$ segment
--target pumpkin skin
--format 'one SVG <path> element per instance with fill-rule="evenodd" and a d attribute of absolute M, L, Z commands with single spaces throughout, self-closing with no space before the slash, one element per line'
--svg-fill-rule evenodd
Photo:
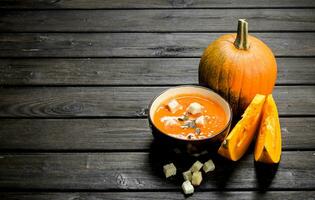
<path fill-rule="evenodd" d="M 262 162 L 268 164 L 274 164 L 279 163 L 281 155 L 281 131 L 277 107 L 272 95 L 268 95 L 266 99 L 265 104 L 263 108 L 263 111 L 261 123 L 256 141 L 255 149 L 254 153 L 255 161 Z"/>
<path fill-rule="evenodd" d="M 222 143 L 218 150 L 218 154 L 230 160 L 235 161 L 239 160 L 245 153 L 252 141 L 259 126 L 261 118 L 262 108 L 263 108 L 266 96 L 264 95 L 257 94 L 252 101 L 245 111 L 241 119 L 235 126 L 229 134 Z"/>
<path fill-rule="evenodd" d="M 199 66 L 199 83 L 202 85 L 206 85 L 220 94 L 230 103 L 233 111 L 234 117 L 238 118 L 244 111 L 256 94 L 262 94 L 266 95 L 272 93 L 275 83 L 277 75 L 277 66 L 275 58 L 272 52 L 268 46 L 260 40 L 255 37 L 248 35 L 247 28 L 245 29 L 240 28 L 240 23 L 248 23 L 239 19 L 239 28 L 237 34 L 227 34 L 220 37 L 208 46 L 202 55 Z M 238 39 L 241 39 L 241 45 L 236 45 Z"/>

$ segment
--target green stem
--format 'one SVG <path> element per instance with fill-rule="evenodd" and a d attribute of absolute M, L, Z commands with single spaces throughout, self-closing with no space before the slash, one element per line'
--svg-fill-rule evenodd
<path fill-rule="evenodd" d="M 242 50 L 247 50 L 249 48 L 248 39 L 248 24 L 245 19 L 239 19 L 238 22 L 238 27 L 236 39 L 234 42 L 235 47 Z"/>

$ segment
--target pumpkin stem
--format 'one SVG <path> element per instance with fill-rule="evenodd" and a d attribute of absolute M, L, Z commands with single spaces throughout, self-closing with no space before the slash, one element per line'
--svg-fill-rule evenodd
<path fill-rule="evenodd" d="M 238 22 L 238 27 L 236 39 L 234 42 L 235 47 L 242 50 L 247 50 L 249 48 L 248 39 L 248 24 L 245 19 L 239 19 Z"/>

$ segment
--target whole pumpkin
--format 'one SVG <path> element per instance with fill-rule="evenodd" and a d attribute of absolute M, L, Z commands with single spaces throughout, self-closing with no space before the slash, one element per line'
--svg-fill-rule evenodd
<path fill-rule="evenodd" d="M 208 86 L 223 96 L 230 104 L 233 110 L 234 116 L 239 117 L 249 104 L 256 94 L 271 94 L 277 77 L 277 66 L 275 58 L 270 48 L 260 40 L 248 34 L 248 23 L 243 19 L 239 19 L 237 34 L 227 34 L 220 37 L 209 45 L 204 52 L 201 58 L 199 66 L 199 80 L 200 84 Z"/>

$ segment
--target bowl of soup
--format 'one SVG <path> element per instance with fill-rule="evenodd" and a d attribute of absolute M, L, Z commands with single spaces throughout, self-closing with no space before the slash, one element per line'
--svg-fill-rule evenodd
<path fill-rule="evenodd" d="M 231 108 L 227 101 L 215 92 L 207 88 L 200 86 L 194 86 L 186 85 L 169 88 L 153 99 L 149 106 L 148 118 L 152 133 L 155 139 L 163 144 L 175 149 L 179 149 L 189 153 L 198 153 L 210 149 L 217 148 L 229 131 L 232 119 L 232 113 Z"/>

